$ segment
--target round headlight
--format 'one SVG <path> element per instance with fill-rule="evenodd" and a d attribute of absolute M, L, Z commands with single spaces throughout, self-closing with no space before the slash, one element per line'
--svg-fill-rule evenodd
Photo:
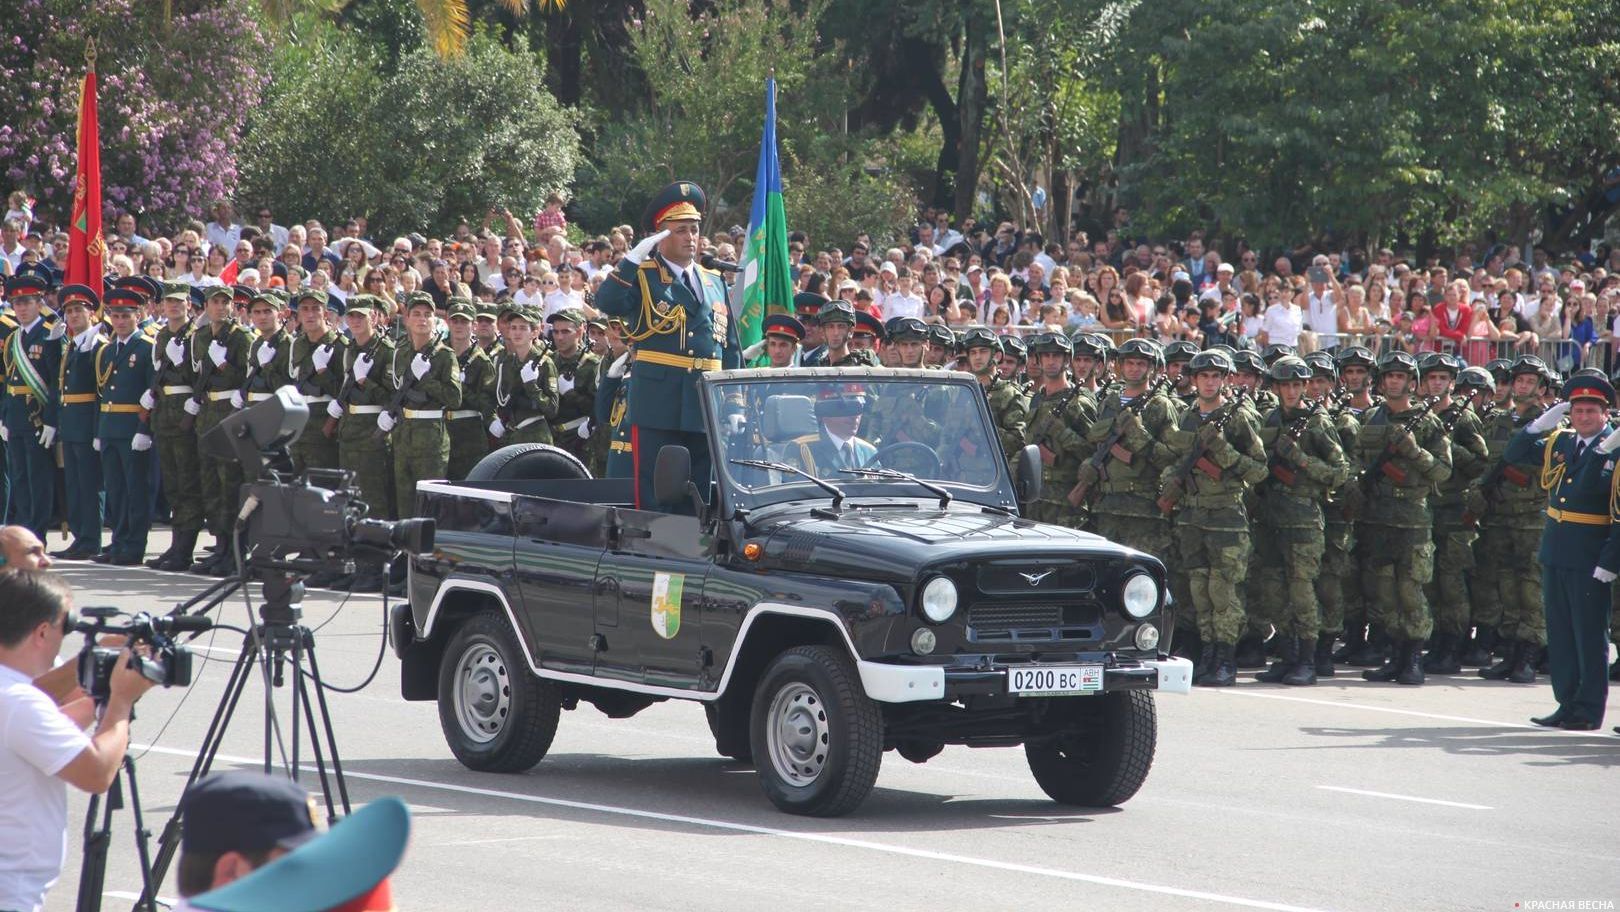
<path fill-rule="evenodd" d="M 911 638 L 911 644 L 913 652 L 918 655 L 929 655 L 934 651 L 937 645 L 937 638 L 932 629 L 926 627 L 915 630 Z"/>
<path fill-rule="evenodd" d="M 958 595 L 955 585 L 945 576 L 937 576 L 927 583 L 923 589 L 920 602 L 923 613 L 933 623 L 943 623 L 953 615 L 957 607 Z"/>
<path fill-rule="evenodd" d="M 1138 629 L 1135 635 L 1135 644 L 1138 649 L 1146 651 L 1155 649 L 1159 645 L 1160 635 L 1158 630 L 1152 623 L 1144 623 Z"/>
<path fill-rule="evenodd" d="M 1132 618 L 1143 618 L 1152 613 L 1157 605 L 1159 597 L 1159 588 L 1151 576 L 1145 573 L 1139 573 L 1129 578 L 1124 587 L 1123 594 L 1123 605 L 1125 610 Z"/>

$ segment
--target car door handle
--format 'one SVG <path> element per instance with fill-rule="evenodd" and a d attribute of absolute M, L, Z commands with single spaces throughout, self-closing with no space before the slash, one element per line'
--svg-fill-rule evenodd
<path fill-rule="evenodd" d="M 619 587 L 618 581 L 610 577 L 607 577 L 596 580 L 596 590 L 598 594 L 604 594 L 616 591 Z"/>

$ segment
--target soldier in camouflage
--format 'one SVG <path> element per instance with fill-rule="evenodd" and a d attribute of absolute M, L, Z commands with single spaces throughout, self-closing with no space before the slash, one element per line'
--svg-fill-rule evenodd
<path fill-rule="evenodd" d="M 1333 654 L 1334 660 L 1356 666 L 1375 667 L 1382 665 L 1388 654 L 1388 636 L 1381 623 L 1371 624 L 1367 607 L 1371 599 L 1371 577 L 1366 560 L 1366 530 L 1360 518 L 1365 511 L 1365 496 L 1360 479 L 1365 466 L 1360 463 L 1359 430 L 1365 414 L 1382 401 L 1373 391 L 1373 371 L 1377 365 L 1370 351 L 1361 345 L 1340 349 L 1336 357 L 1344 399 L 1341 414 L 1355 423 L 1356 435 L 1347 435 L 1341 426 L 1341 439 L 1352 468 L 1352 479 L 1334 497 L 1339 513 L 1351 521 L 1350 554 L 1352 570 L 1343 589 L 1345 646 Z"/>
<path fill-rule="evenodd" d="M 251 332 L 236 320 L 233 290 L 227 286 L 212 286 L 207 293 L 206 304 L 207 325 L 194 330 L 190 348 L 196 388 L 184 408 L 198 411 L 195 432 L 199 439 L 235 411 L 232 401 L 246 377 L 248 351 L 253 339 Z M 199 477 L 207 523 L 217 542 L 230 542 L 240 503 L 240 489 L 243 479 L 241 464 L 235 459 L 200 452 Z M 236 554 L 233 548 L 221 546 L 211 556 L 192 565 L 191 572 L 225 576 L 236 571 Z"/>
<path fill-rule="evenodd" d="M 302 472 L 308 468 L 337 468 L 339 464 L 336 440 L 325 433 L 326 408 L 342 386 L 341 356 L 347 342 L 328 322 L 328 311 L 335 316 L 336 310 L 325 292 L 311 289 L 299 292 L 293 299 L 300 330 L 293 340 L 289 352 L 289 370 L 293 383 L 310 407 L 310 416 L 305 429 L 291 448 L 295 471 Z M 339 369 L 332 369 L 335 361 Z"/>
<path fill-rule="evenodd" d="M 191 567 L 194 549 L 204 521 L 203 501 L 196 480 L 201 472 L 196 437 L 186 426 L 185 404 L 191 399 L 195 377 L 191 366 L 190 343 L 192 324 L 189 311 L 189 289 L 181 283 L 166 285 L 161 302 L 166 323 L 159 328 L 153 342 L 154 385 L 142 398 L 140 405 L 149 410 L 164 495 L 171 509 L 172 546 L 161 555 L 146 562 L 149 568 L 165 570 L 184 570 Z"/>
<path fill-rule="evenodd" d="M 1354 523 L 1345 513 L 1344 502 L 1357 482 L 1358 467 L 1351 458 L 1359 431 L 1359 421 L 1336 393 L 1338 364 L 1331 355 L 1321 351 L 1311 353 L 1306 359 L 1313 372 L 1310 388 L 1311 400 L 1323 403 L 1345 454 L 1348 469 L 1345 481 L 1330 493 L 1324 508 L 1324 547 L 1321 571 L 1315 582 L 1321 623 L 1314 656 L 1317 677 L 1332 677 L 1335 673 L 1333 647 L 1336 638 L 1346 626 L 1347 593 L 1352 589 L 1359 594 L 1361 583 L 1356 574 Z"/>
<path fill-rule="evenodd" d="M 378 428 L 392 435 L 396 505 L 400 516 L 416 516 L 416 491 L 419 480 L 445 479 L 449 455 L 449 439 L 445 414 L 462 406 L 462 380 L 454 352 L 437 338 L 434 325 L 435 311 L 431 297 L 410 298 L 404 312 L 407 335 L 405 342 L 397 346 L 388 362 L 388 382 L 396 393 L 389 404 L 399 403 L 398 414 L 388 408 L 378 416 Z"/>
<path fill-rule="evenodd" d="M 361 294 L 351 298 L 344 317 L 353 343 L 344 350 L 340 364 L 332 367 L 342 371 L 342 386 L 326 410 L 329 424 L 338 443 L 340 465 L 354 472 L 362 498 L 370 507 L 369 517 L 395 519 L 399 515 L 391 499 L 392 459 L 386 435 L 379 433 L 378 422 L 393 393 L 386 367 L 393 359 L 396 345 L 381 330 L 378 301 L 374 296 Z"/>
<path fill-rule="evenodd" d="M 966 355 L 968 369 L 977 378 L 986 397 L 1003 458 L 1011 462 L 1024 446 L 1028 403 L 1019 388 L 1015 384 L 1000 377 L 998 367 L 1000 340 L 988 326 L 971 326 L 964 331 L 962 342 Z M 978 464 L 992 455 L 978 452 L 972 442 L 965 436 L 958 439 L 956 449 L 963 464 Z"/>
<path fill-rule="evenodd" d="M 540 316 L 537 310 L 515 307 L 507 333 L 508 344 L 495 363 L 494 397 L 496 408 L 488 427 L 491 438 L 500 446 L 518 443 L 553 443 L 548 420 L 557 414 L 559 396 L 556 365 L 541 345 L 536 344 Z"/>
<path fill-rule="evenodd" d="M 1429 674 L 1455 674 L 1461 671 L 1461 660 L 1471 623 L 1469 579 L 1475 570 L 1473 546 L 1478 532 L 1463 521 L 1465 491 L 1484 474 L 1490 459 L 1480 422 L 1465 399 L 1456 399 L 1451 396 L 1455 379 L 1462 369 L 1462 360 L 1448 353 L 1425 353 L 1419 363 L 1423 386 L 1443 426 L 1449 429 L 1453 463 L 1452 475 L 1437 486 L 1433 496 L 1435 559 L 1434 579 L 1427 590 L 1434 616 L 1434 632 L 1422 667 Z"/>
<path fill-rule="evenodd" d="M 1085 513 L 1070 506 L 1065 496 L 1077 481 L 1079 468 L 1091 451 L 1086 444 L 1086 435 L 1096 415 L 1096 402 L 1090 393 L 1070 381 L 1067 372 L 1072 360 L 1073 342 L 1061 332 L 1048 330 L 1029 339 L 1029 350 L 1034 359 L 1039 384 L 1030 402 L 1027 441 L 1039 448 L 1042 467 L 1043 483 L 1040 499 L 1029 505 L 1027 513 L 1032 519 L 1079 529 L 1085 524 Z"/>
<path fill-rule="evenodd" d="M 591 417 L 595 402 L 595 386 L 600 358 L 582 345 L 586 319 L 584 310 L 569 307 L 546 318 L 551 330 L 551 358 L 557 370 L 558 408 L 550 420 L 553 441 L 588 465 Z"/>
<path fill-rule="evenodd" d="M 1502 614 L 1500 568 L 1486 556 L 1482 535 L 1477 534 L 1480 517 L 1472 511 L 1472 496 L 1479 486 L 1477 482 L 1462 492 L 1464 511 L 1461 521 L 1464 526 L 1476 530 L 1471 551 L 1472 571 L 1468 577 L 1469 617 L 1468 627 L 1473 633 L 1465 634 L 1459 648 L 1459 665 L 1473 667 L 1489 666 L 1488 647 L 1481 647 L 1487 629 L 1493 632 L 1500 623 Z M 1489 424 L 1499 410 L 1495 403 L 1496 383 L 1491 373 L 1480 367 L 1466 367 L 1457 375 L 1455 394 L 1468 404 L 1479 424 L 1482 440 Z M 1496 460 L 1489 452 L 1488 439 L 1485 472 Z"/>
<path fill-rule="evenodd" d="M 451 411 L 448 418 L 450 452 L 446 477 L 453 482 L 464 479 L 475 464 L 489 452 L 489 439 L 485 429 L 494 415 L 494 361 L 475 335 L 475 321 L 482 319 L 470 299 L 451 298 L 447 311 L 448 343 L 457 358 L 457 366 L 462 376 L 463 397 L 460 407 Z"/>

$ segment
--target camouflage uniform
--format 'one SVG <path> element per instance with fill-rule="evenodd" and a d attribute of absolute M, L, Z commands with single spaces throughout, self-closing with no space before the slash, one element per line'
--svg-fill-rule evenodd
<path fill-rule="evenodd" d="M 1085 436 L 1096 416 L 1096 402 L 1089 393 L 1073 385 L 1050 397 L 1043 388 L 1038 388 L 1030 402 L 1027 441 L 1043 448 L 1042 489 L 1040 498 L 1027 508 L 1031 519 L 1080 529 L 1084 524 L 1087 515 L 1069 504 L 1065 495 L 1076 483 L 1080 466 L 1093 450 L 1087 446 Z M 1051 453 L 1051 463 L 1045 461 L 1045 452 Z"/>
<path fill-rule="evenodd" d="M 296 387 L 310 405 L 310 417 L 304 432 L 292 446 L 291 451 L 295 469 L 300 472 L 307 468 L 337 468 L 339 464 L 337 442 L 325 434 L 326 407 L 342 386 L 342 355 L 348 344 L 345 337 L 329 329 L 319 340 L 311 341 L 306 332 L 300 332 L 294 337 L 289 354 L 289 372 Z M 324 370 L 318 370 L 315 361 L 317 351 L 330 358 Z M 320 293 L 305 293 L 301 298 Z"/>
<path fill-rule="evenodd" d="M 1489 463 L 1489 453 L 1479 420 L 1463 401 L 1456 401 L 1441 415 L 1442 425 L 1451 425 L 1450 437 L 1453 460 L 1452 476 L 1436 486 L 1434 509 L 1435 572 L 1431 591 L 1434 619 L 1434 640 L 1426 670 L 1438 673 L 1454 673 L 1460 669 L 1460 648 L 1467 638 L 1471 622 L 1469 578 L 1475 569 L 1473 550 L 1478 531 L 1463 522 L 1465 490 L 1483 475 Z"/>
<path fill-rule="evenodd" d="M 191 322 L 187 321 L 177 332 L 164 323 L 158 330 L 153 345 L 155 376 L 153 395 L 155 402 L 151 420 L 163 491 L 171 512 L 171 525 L 176 534 L 199 532 L 203 526 L 205 512 L 200 488 L 196 481 L 201 473 L 197 436 L 188 430 L 184 405 L 192 396 L 195 377 L 191 364 Z M 168 352 L 171 340 L 185 348 L 178 364 L 174 362 Z M 161 569 L 185 569 L 172 564 Z M 185 555 L 185 566 L 190 567 L 190 555 Z"/>
<path fill-rule="evenodd" d="M 191 342 L 192 369 L 198 385 L 193 398 L 201 401 L 201 410 L 194 428 L 199 439 L 236 410 L 230 401 L 245 379 L 249 349 L 254 336 L 249 329 L 231 319 L 222 324 L 202 327 L 194 332 Z M 240 503 L 240 489 L 243 479 L 241 464 L 235 458 L 223 458 L 203 453 L 200 459 L 200 484 L 208 526 L 218 541 L 230 541 Z M 222 362 L 214 359 L 216 351 L 224 356 Z"/>
<path fill-rule="evenodd" d="M 1121 423 L 1126 429 L 1116 445 L 1128 454 L 1128 463 L 1116 453 L 1109 454 L 1093 486 L 1100 495 L 1091 509 L 1099 535 L 1164 559 L 1173 547 L 1170 524 L 1157 506 L 1160 476 L 1175 459 L 1175 450 L 1161 441 L 1166 431 L 1175 428 L 1180 418 L 1178 401 L 1163 391 L 1151 387 L 1143 394 L 1150 397 L 1137 415 L 1127 411 L 1121 389 L 1111 389 L 1100 402 L 1097 415 L 1086 436 L 1088 448 L 1094 451 L 1104 445 Z M 1081 481 L 1090 481 L 1090 462 L 1081 469 Z"/>
<path fill-rule="evenodd" d="M 378 329 L 364 347 L 349 345 L 342 355 L 343 387 L 327 412 L 338 411 L 336 434 L 341 466 L 352 471 L 363 500 L 370 506 L 369 517 L 395 519 L 398 513 L 390 495 L 392 461 L 387 436 L 378 433 L 378 418 L 393 397 L 388 366 L 393 360 L 395 345 Z M 359 378 L 354 366 L 363 353 L 371 363 L 363 380 Z M 350 303 L 350 310 L 367 307 L 367 303 Z"/>
<path fill-rule="evenodd" d="M 591 457 L 589 439 L 578 436 L 580 429 L 589 424 L 594 407 L 596 383 L 600 358 L 586 349 L 581 338 L 581 345 L 572 356 L 564 356 L 553 348 L 550 356 L 557 372 L 558 405 L 555 415 L 550 419 L 551 431 L 554 442 L 589 466 Z"/>
<path fill-rule="evenodd" d="M 1357 620 L 1364 622 L 1364 600 L 1360 598 L 1361 582 L 1356 572 L 1355 549 L 1355 524 L 1345 513 L 1345 499 L 1353 495 L 1349 488 L 1359 484 L 1360 467 L 1354 460 L 1360 428 L 1359 420 L 1349 408 L 1342 408 L 1330 412 L 1333 426 L 1346 457 L 1347 477 L 1331 494 L 1324 508 L 1324 548 L 1321 571 L 1315 585 L 1320 612 L 1320 633 L 1318 637 L 1317 674 L 1333 675 L 1332 648 L 1335 639 L 1346 626 L 1349 606 L 1355 606 Z"/>
<path fill-rule="evenodd" d="M 457 364 L 462 376 L 463 394 L 461 407 L 451 412 L 448 424 L 450 451 L 447 469 L 447 480 L 464 480 L 473 466 L 489 452 L 489 437 L 486 429 L 495 412 L 494 391 L 494 360 L 484 348 L 475 343 L 457 356 Z"/>
<path fill-rule="evenodd" d="M 1496 566 L 1501 616 L 1492 623 L 1488 619 L 1475 619 L 1484 628 L 1494 627 L 1496 636 L 1508 647 L 1508 659 L 1480 672 L 1493 680 L 1506 678 L 1515 671 L 1514 653 L 1525 650 L 1538 654 L 1546 646 L 1546 627 L 1542 591 L 1543 576 L 1539 556 L 1540 543 L 1546 520 L 1546 497 L 1538 482 L 1543 468 L 1536 462 L 1507 463 L 1502 460 L 1509 440 L 1545 410 L 1533 402 L 1522 414 L 1510 409 L 1496 412 L 1483 429 L 1490 462 L 1486 473 L 1467 494 L 1467 507 L 1481 519 L 1481 544 L 1486 562 Z M 1481 644 L 1489 653 L 1491 638 L 1482 631 Z M 1529 662 L 1529 676 L 1533 681 L 1534 661 Z"/>
<path fill-rule="evenodd" d="M 519 443 L 540 443 L 549 444 L 553 442 L 548 420 L 556 415 L 559 403 L 556 365 L 540 346 L 534 346 L 525 357 L 519 358 L 512 349 L 505 349 L 495 361 L 493 391 L 497 417 L 505 428 L 497 444 L 503 446 Z M 531 363 L 539 372 L 535 380 L 525 382 L 521 377 L 522 370 Z"/>
<path fill-rule="evenodd" d="M 405 343 L 397 346 L 388 363 L 388 381 L 394 390 L 408 388 L 403 399 L 403 407 L 391 431 L 397 512 L 403 517 L 416 516 L 416 482 L 445 478 L 449 455 L 449 438 L 445 413 L 460 407 L 462 400 L 462 382 L 455 354 L 447 345 L 433 337 L 420 347 L 413 347 L 408 336 Z M 427 359 L 429 367 L 419 379 L 412 365 L 419 357 Z"/>

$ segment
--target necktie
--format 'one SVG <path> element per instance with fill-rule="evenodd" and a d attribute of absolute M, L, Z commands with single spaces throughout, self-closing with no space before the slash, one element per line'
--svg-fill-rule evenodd
<path fill-rule="evenodd" d="M 683 282 L 692 294 L 694 298 L 698 303 L 702 303 L 703 298 L 693 277 L 693 271 L 689 268 L 683 275 Z"/>
<path fill-rule="evenodd" d="M 1574 459 L 1578 461 L 1585 451 L 1587 445 L 1585 440 L 1579 441 L 1575 452 Z"/>
<path fill-rule="evenodd" d="M 853 440 L 845 442 L 845 467 L 851 469 L 860 467 L 856 456 L 856 452 Z"/>

